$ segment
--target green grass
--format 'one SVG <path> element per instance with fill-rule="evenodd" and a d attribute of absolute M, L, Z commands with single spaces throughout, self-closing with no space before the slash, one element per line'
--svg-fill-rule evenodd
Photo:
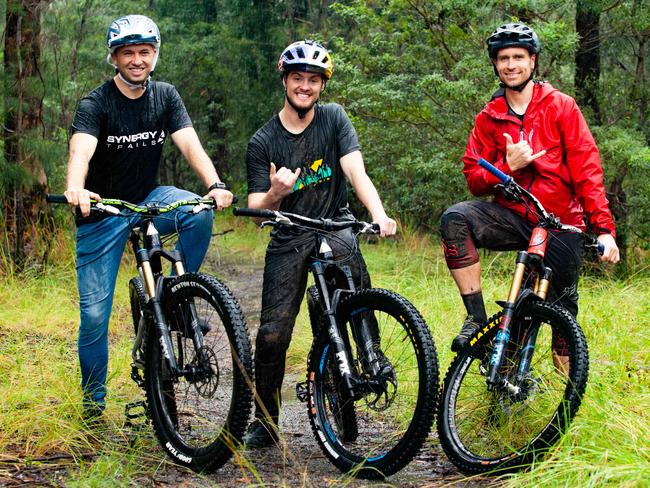
<path fill-rule="evenodd" d="M 106 486 L 136 484 L 149 480 L 166 460 L 149 430 L 136 434 L 123 427 L 124 405 L 142 395 L 129 377 L 130 323 L 126 282 L 131 273 L 131 261 L 127 258 L 119 277 L 110 329 L 109 399 L 105 432 L 109 440 L 99 446 L 83 427 L 79 409 L 80 399 L 76 338 L 78 318 L 76 282 L 69 237 L 53 253 L 59 262 L 37 274 L 0 276 L 0 475 L 14 463 L 21 466 L 60 464 L 70 471 L 64 477 L 70 486 Z M 568 432 L 545 459 L 523 473 L 500 478 L 511 485 L 580 486 L 645 486 L 650 476 L 650 343 L 647 326 L 650 322 L 650 272 L 641 266 L 625 280 L 591 276 L 582 280 L 579 319 L 587 337 L 591 362 L 587 391 L 580 410 Z M 408 298 L 421 312 L 429 325 L 438 350 L 442 375 L 452 359 L 449 345 L 465 315 L 438 245 L 426 237 L 408 235 L 397 241 L 362 244 L 374 286 L 389 288 Z M 218 238 L 209 252 L 214 263 L 261 264 L 269 233 L 236 219 L 217 219 L 215 230 L 236 229 Z M 489 313 L 498 311 L 494 301 L 507 295 L 513 254 L 483 254 L 483 288 Z M 304 372 L 311 339 L 305 306 L 297 322 L 287 364 L 292 371 Z M 55 462 L 48 458 L 57 453 L 71 456 Z"/>

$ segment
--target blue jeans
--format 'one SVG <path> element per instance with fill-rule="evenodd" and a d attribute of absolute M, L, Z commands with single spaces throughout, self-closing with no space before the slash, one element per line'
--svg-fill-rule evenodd
<path fill-rule="evenodd" d="M 103 409 L 105 405 L 107 368 L 108 360 L 108 327 L 117 275 L 125 244 L 129 235 L 129 225 L 138 221 L 139 217 L 135 216 L 130 218 L 118 217 L 108 217 L 97 222 L 80 225 L 77 230 L 77 270 L 80 310 L 80 323 L 78 341 L 78 347 L 85 406 L 93 405 Z M 180 251 L 186 271 L 198 271 L 208 248 L 212 231 L 213 211 L 204 211 L 196 215 L 183 213 L 181 208 L 154 220 L 155 225 L 161 235 L 175 233 L 177 225 L 180 231 L 176 248 Z M 145 202 L 153 201 L 167 203 L 183 199 L 197 198 L 196 194 L 169 186 L 159 186 L 146 197 Z"/>

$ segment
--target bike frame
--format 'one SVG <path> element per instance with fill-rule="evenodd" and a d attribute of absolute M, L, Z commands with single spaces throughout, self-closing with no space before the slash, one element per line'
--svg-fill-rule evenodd
<path fill-rule="evenodd" d="M 373 380 L 380 370 L 379 359 L 373 347 L 372 335 L 369 320 L 365 317 L 352 321 L 351 332 L 359 350 L 366 359 L 369 378 L 362 378 L 353 364 L 350 340 L 347 329 L 340 324 L 337 317 L 339 304 L 343 297 L 356 291 L 350 266 L 337 263 L 326 236 L 327 232 L 352 227 L 356 227 L 363 232 L 370 228 L 374 234 L 379 230 L 375 224 L 353 221 L 333 221 L 329 219 L 314 219 L 294 214 L 264 209 L 242 208 L 234 208 L 235 215 L 265 219 L 261 225 L 282 225 L 303 227 L 315 233 L 314 252 L 310 263 L 310 267 L 323 307 L 330 343 L 337 367 L 336 369 L 343 383 L 344 394 L 349 398 L 360 399 L 367 393 L 381 391 L 381 382 Z"/>
<path fill-rule="evenodd" d="M 174 355 L 170 327 L 162 306 L 163 294 L 163 285 L 166 279 L 163 275 L 162 266 L 163 259 L 170 262 L 175 274 L 179 276 L 185 273 L 180 254 L 177 250 L 169 251 L 164 249 L 159 233 L 154 224 L 154 219 L 183 206 L 192 206 L 195 213 L 215 206 L 213 199 L 180 200 L 170 204 L 160 206 L 154 203 L 138 205 L 118 199 L 105 198 L 100 202 L 91 200 L 91 212 L 127 218 L 133 215 L 140 215 L 141 219 L 136 225 L 130 226 L 129 240 L 136 260 L 138 271 L 143 281 L 148 300 L 143 310 L 144 327 L 139 327 L 132 353 L 134 363 L 131 376 L 139 385 L 142 381 L 136 371 L 139 363 L 136 359 L 137 351 L 143 339 L 144 330 L 150 322 L 159 339 L 162 353 L 172 380 L 177 382 L 179 377 L 183 376 L 190 380 L 203 373 L 193 368 L 188 369 L 179 367 L 177 359 Z M 200 329 L 194 304 L 189 304 L 191 318 L 192 340 L 197 351 L 203 351 L 203 334 Z M 65 195 L 47 195 L 46 200 L 50 203 L 68 204 Z M 120 208 L 130 213 L 126 215 L 121 213 Z"/>
<path fill-rule="evenodd" d="M 580 232 L 576 227 L 564 225 L 555 217 L 547 212 L 535 197 L 515 182 L 513 178 L 507 175 L 482 158 L 477 163 L 501 180 L 501 186 L 506 196 L 514 200 L 530 203 L 539 217 L 538 221 L 531 234 L 527 250 L 518 252 L 513 278 L 507 300 L 502 302 L 503 312 L 489 363 L 486 382 L 489 390 L 499 387 L 503 387 L 513 394 L 519 394 L 521 380 L 528 373 L 535 347 L 538 331 L 537 327 L 530 327 L 525 338 L 514 384 L 499 376 L 499 370 L 503 361 L 511 332 L 511 324 L 518 314 L 519 305 L 529 299 L 536 300 L 546 300 L 552 274 L 552 270 L 543 264 L 551 230 L 562 230 Z M 534 280 L 533 285 L 521 291 L 526 275 Z"/>

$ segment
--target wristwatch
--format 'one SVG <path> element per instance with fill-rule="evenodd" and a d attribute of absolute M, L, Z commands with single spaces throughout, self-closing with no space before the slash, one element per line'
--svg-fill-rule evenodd
<path fill-rule="evenodd" d="M 226 185 L 223 182 L 217 181 L 207 188 L 208 193 L 213 190 L 216 189 L 226 189 Z"/>

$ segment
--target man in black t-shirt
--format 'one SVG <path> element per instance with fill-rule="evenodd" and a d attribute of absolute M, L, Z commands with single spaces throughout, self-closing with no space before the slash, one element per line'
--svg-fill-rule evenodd
<path fill-rule="evenodd" d="M 172 85 L 150 80 L 160 50 L 160 36 L 156 23 L 143 15 L 130 15 L 116 19 L 110 26 L 107 34 L 108 60 L 116 69 L 116 75 L 82 99 L 75 114 L 69 152 L 66 196 L 71 206 L 79 207 L 81 216 L 77 221 L 77 272 L 80 301 L 80 323 L 78 345 L 86 416 L 100 415 L 105 405 L 108 352 L 108 325 L 117 273 L 129 230 L 129 220 L 119 217 L 89 218 L 90 199 L 101 200 L 101 196 L 122 199 L 136 203 L 155 201 L 163 203 L 198 197 L 192 193 L 169 186 L 159 186 L 157 179 L 164 141 L 169 135 L 206 187 L 208 196 L 214 198 L 219 210 L 232 204 L 232 195 L 221 182 L 210 159 L 201 145 L 180 96 Z M 180 229 L 178 247 L 187 271 L 197 271 L 207 250 L 212 229 L 212 213 L 207 211 L 193 216 L 178 211 L 175 219 L 158 219 L 155 224 L 161 234 L 172 233 Z"/>
<path fill-rule="evenodd" d="M 312 41 L 301 41 L 289 45 L 281 55 L 279 65 L 285 90 L 285 102 L 282 110 L 255 133 L 249 144 L 246 158 L 248 178 L 249 207 L 288 211 L 314 218 L 349 219 L 346 179 L 352 185 L 359 199 L 369 211 L 374 222 L 379 224 L 382 236 L 396 234 L 396 222 L 386 215 L 377 191 L 366 173 L 356 133 L 344 109 L 336 104 L 316 105 L 317 101 L 332 73 L 333 67 L 330 56 L 324 47 Z M 255 362 L 256 386 L 256 420 L 251 426 L 245 440 L 247 447 L 257 448 L 272 445 L 277 439 L 277 425 L 281 400 L 280 390 L 284 374 L 286 353 L 307 282 L 307 262 L 314 245 L 313 233 L 285 233 L 276 228 L 272 233 L 265 260 L 261 320 L 256 342 Z M 352 231 L 343 231 L 330 241 L 335 256 L 346 256 L 356 248 Z M 368 287 L 370 283 L 362 257 L 358 253 L 357 259 L 349 260 L 357 287 Z"/>

